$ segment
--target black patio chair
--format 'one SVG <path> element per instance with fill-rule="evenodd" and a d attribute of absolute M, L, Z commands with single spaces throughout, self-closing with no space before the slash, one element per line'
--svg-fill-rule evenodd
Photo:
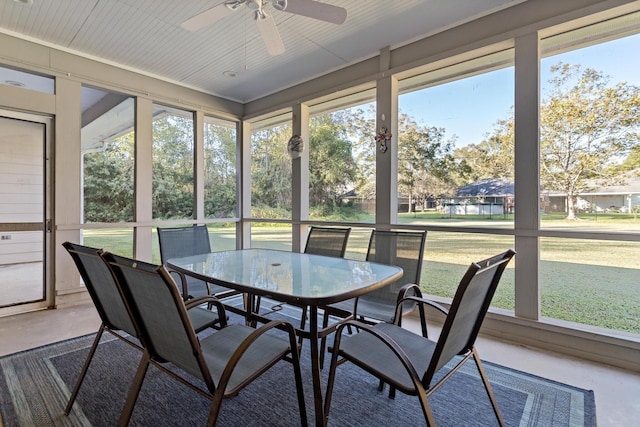
<path fill-rule="evenodd" d="M 162 264 L 166 266 L 166 262 L 170 259 L 210 253 L 211 249 L 208 229 L 206 225 L 195 225 L 190 227 L 157 227 L 160 255 Z M 170 273 L 178 277 L 181 288 L 182 296 L 185 301 L 194 297 L 206 295 L 214 295 L 219 298 L 224 298 L 228 296 L 238 295 L 238 292 L 225 287 L 209 283 L 203 281 L 176 271 L 169 269 Z"/>
<path fill-rule="evenodd" d="M 142 267 L 134 261 L 105 252 L 104 257 L 111 267 L 135 321 L 139 326 L 144 352 L 118 425 L 127 425 L 135 406 L 149 364 L 153 364 L 162 371 L 210 400 L 211 404 L 207 425 L 215 425 L 223 398 L 234 396 L 242 389 L 281 360 L 291 361 L 294 368 L 301 424 L 307 426 L 307 420 L 295 329 L 290 322 L 274 320 L 257 329 L 239 324 L 224 325 L 220 330 L 200 340 L 194 331 L 175 283 L 165 267 L 159 266 L 152 269 Z M 219 311 L 220 318 L 225 318 L 224 305 L 214 297 L 210 296 Z M 287 338 L 267 333 L 275 328 L 281 328 L 287 332 Z M 206 389 L 202 389 L 189 380 L 190 375 L 204 382 Z M 169 369 L 166 362 L 181 369 L 182 373 Z"/>
<path fill-rule="evenodd" d="M 351 362 L 403 393 L 418 396 L 427 425 L 434 426 L 436 422 L 427 399 L 470 358 L 474 360 L 500 426 L 504 426 L 504 421 L 477 351 L 474 344 L 494 294 L 505 268 L 516 252 L 509 250 L 498 255 L 470 265 L 460 283 L 449 310 L 436 303 L 420 297 L 409 296 L 397 303 L 396 318 L 400 320 L 403 302 L 408 301 L 418 304 L 422 331 L 422 335 L 403 329 L 400 325 L 383 322 L 372 325 L 356 320 L 348 320 L 337 328 L 334 344 L 330 349 L 332 353 L 325 404 L 325 415 L 328 419 L 339 356 Z M 447 315 L 437 342 L 428 338 L 425 310 L 430 305 Z M 435 375 L 457 356 L 463 356 L 437 383 L 432 384 Z M 348 325 L 357 326 L 358 334 L 343 336 L 344 328 Z"/>
<path fill-rule="evenodd" d="M 323 328 L 328 327 L 330 316 L 337 316 L 345 319 L 356 318 L 368 323 L 376 323 L 380 321 L 394 323 L 396 314 L 396 306 L 398 301 L 408 295 L 422 296 L 419 289 L 427 231 L 396 231 L 374 230 L 371 235 L 367 253 L 366 260 L 379 263 L 398 266 L 403 268 L 403 275 L 400 279 L 381 288 L 354 299 L 346 300 L 324 307 Z M 408 301 L 403 305 L 402 316 L 413 310 L 415 303 Z M 326 339 L 322 339 L 321 348 L 321 361 L 323 361 Z"/>
<path fill-rule="evenodd" d="M 102 336 L 105 331 L 110 333 L 138 350 L 142 350 L 137 339 L 139 333 L 120 292 L 110 269 L 101 257 L 102 250 L 69 242 L 64 242 L 63 246 L 71 256 L 81 276 L 101 320 L 101 323 L 64 412 L 68 416 L 82 384 Z M 220 323 L 217 313 L 211 311 L 198 306 L 204 302 L 198 299 L 189 304 L 188 315 L 197 333 L 209 327 L 214 327 Z"/>
<path fill-rule="evenodd" d="M 329 256 L 334 257 L 343 258 L 345 253 L 351 228 L 328 227 L 310 226 L 308 235 L 304 251 L 303 253 Z"/>

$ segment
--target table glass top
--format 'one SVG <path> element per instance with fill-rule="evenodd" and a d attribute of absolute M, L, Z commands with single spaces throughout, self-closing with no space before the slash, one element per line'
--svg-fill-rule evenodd
<path fill-rule="evenodd" d="M 169 266 L 221 285 L 236 289 L 261 295 L 281 296 L 284 301 L 289 300 L 325 303 L 333 302 L 360 295 L 402 277 L 402 269 L 398 267 L 369 262 L 265 249 L 246 249 L 240 250 L 218 252 L 168 260 Z"/>

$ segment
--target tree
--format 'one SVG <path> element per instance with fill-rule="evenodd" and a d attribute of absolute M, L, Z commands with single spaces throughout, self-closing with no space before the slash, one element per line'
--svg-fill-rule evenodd
<path fill-rule="evenodd" d="M 471 144 L 456 150 L 455 155 L 456 159 L 464 161 L 469 171 L 467 177 L 471 179 L 463 184 L 477 181 L 484 178 L 502 178 L 514 180 L 514 127 L 513 108 L 508 117 L 497 121 L 494 128 L 491 133 L 485 135 L 485 139 L 478 144 Z"/>
<path fill-rule="evenodd" d="M 152 123 L 153 139 L 153 193 L 152 206 L 154 218 L 162 219 L 181 218 L 193 218 L 194 202 L 194 154 L 193 119 L 169 114 L 157 119 Z"/>
<path fill-rule="evenodd" d="M 220 218 L 237 216 L 236 209 L 237 204 L 236 197 L 236 135 L 235 128 L 206 123 L 204 135 L 204 207 L 206 216 Z"/>
<path fill-rule="evenodd" d="M 542 186 L 547 190 L 564 192 L 567 197 L 567 219 L 576 220 L 576 201 L 579 194 L 588 190 L 590 181 L 597 178 L 605 181 L 614 177 L 612 165 L 622 161 L 639 139 L 638 132 L 640 124 L 640 92 L 638 87 L 623 82 L 615 85 L 609 85 L 609 77 L 595 70 L 577 65 L 559 63 L 550 69 L 555 75 L 550 81 L 552 87 L 549 98 L 543 101 L 541 107 L 541 176 Z"/>
<path fill-rule="evenodd" d="M 635 144 L 631 149 L 628 156 L 626 158 L 620 165 L 612 165 L 610 172 L 612 174 L 623 174 L 623 173 L 635 170 L 640 170 L 640 144 Z"/>
<path fill-rule="evenodd" d="M 276 218 L 288 216 L 292 206 L 291 191 L 291 180 L 292 176 L 291 161 L 287 153 L 287 142 L 291 135 L 291 127 L 288 123 L 274 127 L 254 132 L 251 139 L 251 164 L 252 208 L 269 209 L 269 212 L 253 215 Z"/>
<path fill-rule="evenodd" d="M 325 215 L 333 213 L 342 203 L 342 196 L 349 190 L 349 186 L 355 182 L 357 170 L 352 153 L 352 146 L 347 134 L 344 124 L 350 122 L 348 116 L 342 111 L 338 113 L 332 113 L 315 116 L 311 119 L 310 126 L 309 157 L 310 168 L 309 175 L 309 202 L 311 207 L 320 207 Z"/>
<path fill-rule="evenodd" d="M 445 141 L 445 129 L 420 125 L 412 118 L 402 112 L 399 116 L 398 155 L 398 186 L 401 193 L 409 196 L 409 212 L 411 212 L 413 203 L 424 205 L 429 196 L 443 194 L 454 190 L 452 175 L 454 170 L 460 173 L 465 166 L 457 163 L 451 153 L 453 145 L 451 141 Z"/>
<path fill-rule="evenodd" d="M 133 221 L 134 217 L 134 154 L 133 150 L 134 136 L 132 132 L 106 143 L 104 151 L 84 154 L 84 222 L 112 222 Z"/>

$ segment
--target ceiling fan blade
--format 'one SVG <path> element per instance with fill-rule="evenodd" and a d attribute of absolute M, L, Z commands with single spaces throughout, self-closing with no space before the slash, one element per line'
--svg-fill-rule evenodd
<path fill-rule="evenodd" d="M 227 7 L 224 2 L 220 4 L 188 19 L 181 23 L 181 27 L 189 31 L 197 31 L 220 20 L 221 19 L 230 14 L 236 10 Z"/>
<path fill-rule="evenodd" d="M 279 55 L 285 52 L 285 47 L 280 36 L 275 22 L 270 15 L 263 13 L 262 15 L 256 14 L 256 24 L 265 44 L 266 49 L 269 54 L 273 56 Z"/>
<path fill-rule="evenodd" d="M 347 16 L 347 12 L 344 8 L 323 3 L 311 0 L 287 0 L 287 5 L 284 11 L 290 13 L 304 16 L 336 24 L 341 24 L 345 22 Z"/>

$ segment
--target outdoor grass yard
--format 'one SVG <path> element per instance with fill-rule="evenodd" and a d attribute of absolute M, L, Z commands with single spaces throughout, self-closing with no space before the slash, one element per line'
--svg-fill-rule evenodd
<path fill-rule="evenodd" d="M 584 213 L 578 214 L 578 221 L 565 221 L 565 213 L 544 213 L 540 215 L 541 229 L 560 229 L 618 231 L 636 232 L 640 231 L 640 213 Z M 514 214 L 487 216 L 489 215 L 448 215 L 431 210 L 422 212 L 410 213 L 398 213 L 398 223 L 415 224 L 462 225 L 467 226 L 497 227 L 501 228 L 508 227 L 513 227 Z"/>
<path fill-rule="evenodd" d="M 640 243 L 575 239 L 541 238 L 541 308 L 542 316 L 632 333 L 640 334 L 640 254 Z M 472 233 L 449 233 L 432 231 L 428 232 L 421 286 L 427 294 L 450 298 L 469 263 L 514 247 L 512 236 L 501 236 Z M 132 256 L 133 235 L 131 230 L 123 229 L 84 230 L 84 244 L 99 247 L 126 256 Z M 252 246 L 257 247 L 291 250 L 291 227 L 254 224 L 252 228 Z M 514 264 L 513 260 L 506 270 L 493 302 L 493 306 L 509 310 L 514 310 Z M 364 260 L 370 230 L 353 228 L 345 257 Z M 235 230 L 232 226 L 210 228 L 213 251 L 235 249 Z M 622 231 L 628 231 L 630 224 L 639 220 L 631 218 L 611 225 Z M 153 262 L 160 263 L 158 244 L 154 229 L 153 246 Z M 555 220 L 553 226 L 560 226 L 561 220 Z"/>

